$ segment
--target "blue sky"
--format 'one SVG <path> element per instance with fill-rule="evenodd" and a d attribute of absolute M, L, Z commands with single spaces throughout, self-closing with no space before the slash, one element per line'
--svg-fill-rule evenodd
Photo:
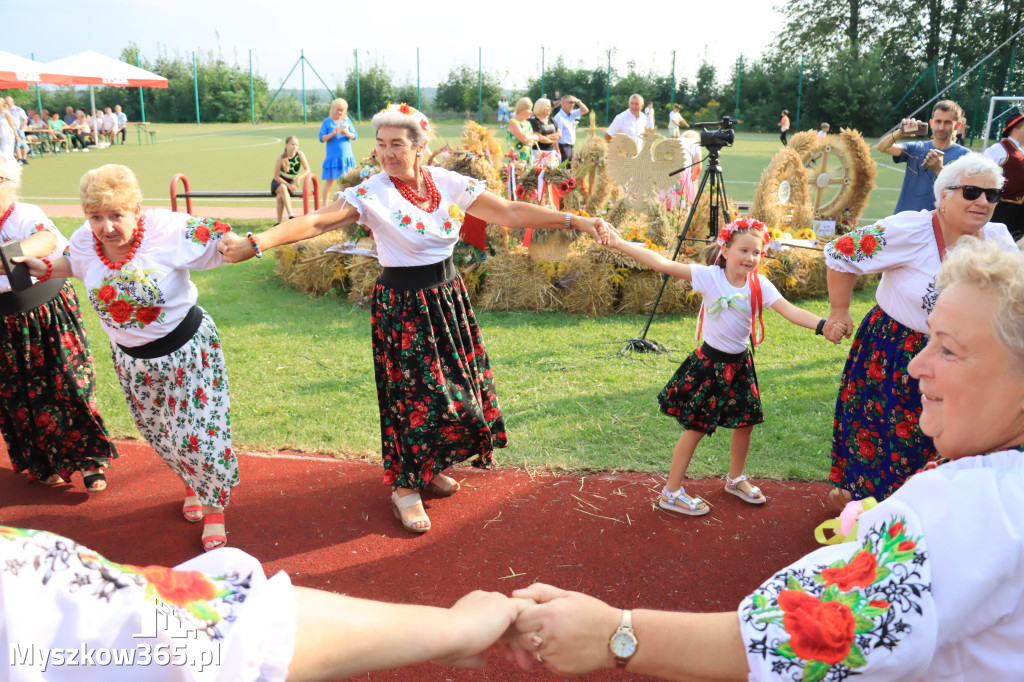
<path fill-rule="evenodd" d="M 152 60 L 163 54 L 188 56 L 194 51 L 209 51 L 247 67 L 252 49 L 255 72 L 266 76 L 272 89 L 278 87 L 302 52 L 329 85 L 343 82 L 347 70 L 354 66 L 353 50 L 358 48 L 360 64 L 383 63 L 394 75 L 396 84 L 416 83 L 416 48 L 420 47 L 420 82 L 423 87 L 435 87 L 456 63 L 476 64 L 480 47 L 485 71 L 497 72 L 506 88 L 524 88 L 527 78 L 540 72 L 543 46 L 547 64 L 561 54 L 570 66 L 604 67 L 607 49 L 612 49 L 612 66 L 623 72 L 631 59 L 642 70 L 670 71 L 672 50 L 676 50 L 676 76 L 691 80 L 704 55 L 718 67 L 720 80 L 742 53 L 745 59 L 756 57 L 784 24 L 769 2 L 734 0 L 719 8 L 707 3 L 678 3 L 699 8 L 690 12 L 658 10 L 623 22 L 623 17 L 601 8 L 620 7 L 625 3 L 574 3 L 576 11 L 567 25 L 555 19 L 557 4 L 548 4 L 552 18 L 539 25 L 536 5 L 520 27 L 513 24 L 509 12 L 516 3 L 414 2 L 403 0 L 376 2 L 295 3 L 264 0 L 237 2 L 182 0 L 108 0 L 91 8 L 101 10 L 91 19 L 79 9 L 68 11 L 55 6 L 41 28 L 38 4 L 8 2 L 3 12 L 6 26 L 37 27 L 41 30 L 5 31 L 2 50 L 46 62 L 88 49 L 115 57 L 132 41 L 138 43 L 145 58 Z M 735 25 L 711 33 L 694 25 L 735 21 Z M 301 87 L 298 69 L 288 82 L 288 88 Z M 306 71 L 306 87 L 316 86 L 315 76 Z M 670 3 L 645 3 L 665 8 Z"/>

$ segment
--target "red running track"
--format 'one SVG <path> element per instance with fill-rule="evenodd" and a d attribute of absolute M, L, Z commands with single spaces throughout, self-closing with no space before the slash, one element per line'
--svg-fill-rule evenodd
<path fill-rule="evenodd" d="M 260 558 L 268 575 L 283 569 L 296 584 L 364 598 L 448 606 L 472 588 L 508 592 L 538 580 L 591 594 L 617 606 L 699 611 L 729 610 L 772 573 L 816 547 L 811 529 L 833 515 L 824 502 L 828 484 L 756 481 L 770 500 L 764 507 L 751 506 L 724 492 L 722 479 L 689 480 L 686 487 L 714 505 L 708 516 L 683 518 L 656 509 L 654 501 L 664 479 L 647 474 L 570 475 L 514 469 L 477 470 L 462 466 L 453 471 L 464 487 L 453 497 L 424 500 L 434 528 L 422 537 L 406 533 L 394 517 L 379 464 L 317 456 L 241 454 L 239 458 L 242 482 L 233 492 L 227 518 L 229 544 Z M 25 475 L 13 474 L 4 448 L 0 447 L 0 524 L 46 530 L 68 536 L 117 562 L 174 566 L 201 551 L 201 524 L 187 524 L 180 513 L 183 496 L 180 482 L 149 447 L 136 441 L 118 441 L 121 456 L 108 471 L 108 490 L 89 495 L 76 475 L 71 485 L 52 488 L 25 482 Z M 525 673 L 493 655 L 487 668 L 478 672 L 426 665 L 363 676 L 371 680 L 460 680 L 553 679 L 541 666 Z M 586 676 L 588 680 L 622 680 L 627 676 L 611 673 Z"/>

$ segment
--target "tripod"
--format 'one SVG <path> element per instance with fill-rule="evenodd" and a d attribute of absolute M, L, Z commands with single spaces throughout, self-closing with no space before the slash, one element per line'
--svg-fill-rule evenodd
<path fill-rule="evenodd" d="M 713 241 L 718 233 L 718 218 L 720 205 L 729 220 L 727 199 L 722 168 L 719 162 L 719 153 L 723 144 L 717 139 L 702 139 L 702 144 L 708 148 L 708 164 L 703 175 L 694 201 L 690 207 L 684 227 L 677 237 L 677 245 L 672 256 L 673 261 L 677 259 L 684 240 L 701 241 Z M 648 340 L 646 337 L 670 276 L 662 273 L 662 283 L 654 302 L 651 312 L 639 338 L 629 339 L 619 353 L 644 352 L 667 353 L 668 349 L 660 342 Z M 709 240 L 699 240 L 687 237 L 694 215 L 706 188 L 708 188 L 710 201 L 709 222 Z M 687 169 L 682 167 L 669 175 L 675 175 Z"/>

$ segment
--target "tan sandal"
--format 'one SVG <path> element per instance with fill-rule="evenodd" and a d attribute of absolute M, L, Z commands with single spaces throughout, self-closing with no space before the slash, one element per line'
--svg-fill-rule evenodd
<path fill-rule="evenodd" d="M 395 517 L 399 519 L 405 529 L 412 533 L 421 534 L 430 530 L 430 520 L 423 509 L 422 505 L 422 501 L 418 493 L 414 493 L 404 496 L 399 496 L 398 491 L 393 491 L 391 497 Z M 404 510 L 419 506 L 421 512 L 419 515 L 406 517 Z M 426 522 L 426 527 L 414 525 Z"/>
<path fill-rule="evenodd" d="M 424 489 L 430 493 L 440 497 L 448 497 L 458 492 L 461 488 L 460 483 L 454 478 L 438 473 Z M 442 484 L 438 485 L 439 480 Z"/>

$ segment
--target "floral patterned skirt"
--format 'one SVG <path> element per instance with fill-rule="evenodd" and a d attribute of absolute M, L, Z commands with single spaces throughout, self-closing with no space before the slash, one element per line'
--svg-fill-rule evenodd
<path fill-rule="evenodd" d="M 192 487 L 203 504 L 226 507 L 229 502 L 230 489 L 239 483 L 238 463 L 231 449 L 229 389 L 225 362 L 217 329 L 210 315 L 203 310 L 203 321 L 193 338 L 179 349 L 161 357 L 149 359 L 134 358 L 112 343 L 112 357 L 127 404 L 142 435 L 171 469 Z"/>
<path fill-rule="evenodd" d="M 911 329 L 891 318 L 876 305 L 863 320 L 852 344 L 840 385 L 835 412 L 830 478 L 833 485 L 850 491 L 855 500 L 871 496 L 880 501 L 891 495 L 912 475 L 937 457 L 932 440 L 920 431 L 921 399 L 917 381 L 907 371 L 909 361 L 927 344 L 927 336 Z"/>
<path fill-rule="evenodd" d="M 407 290 L 376 284 L 371 309 L 373 357 L 379 404 L 385 485 L 419 490 L 425 488 L 436 474 L 452 464 L 474 458 L 473 467 L 490 468 L 493 449 L 507 446 L 503 416 L 499 407 L 487 353 L 463 281 L 457 274 L 451 281 L 424 289 Z"/>
<path fill-rule="evenodd" d="M 15 472 L 27 471 L 31 480 L 47 478 L 57 473 L 67 480 L 72 472 L 109 466 L 109 460 L 118 455 L 95 404 L 95 370 L 76 294 L 69 280 L 54 299 L 30 311 L 5 316 L 0 327 L 0 429 Z"/>
<path fill-rule="evenodd" d="M 749 352 L 738 355 L 725 354 L 704 343 L 685 360 L 658 396 L 662 412 L 675 418 L 683 427 L 712 435 L 717 427 L 738 428 L 759 424 L 764 421 L 753 360 Z"/>

